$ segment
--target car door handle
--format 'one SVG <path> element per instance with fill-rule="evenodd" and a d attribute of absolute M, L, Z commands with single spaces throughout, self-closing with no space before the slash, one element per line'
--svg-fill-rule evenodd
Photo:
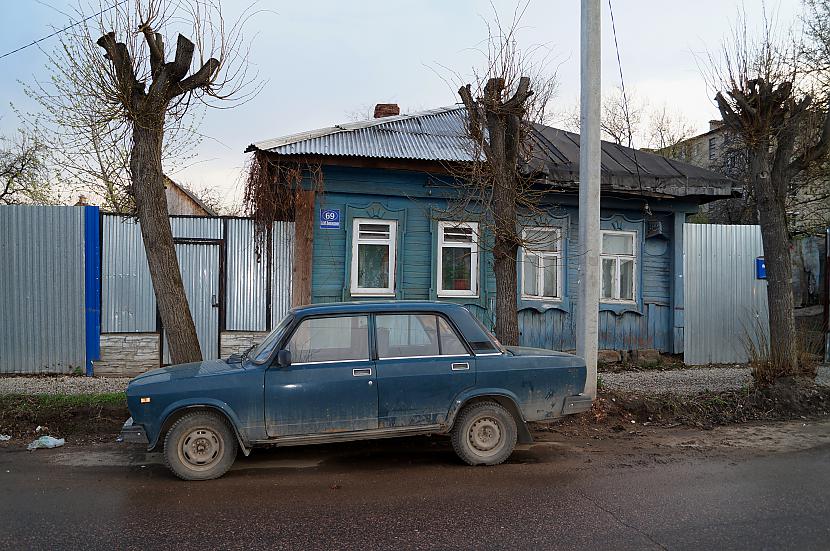
<path fill-rule="evenodd" d="M 460 362 L 462 363 L 452 363 L 450 368 L 454 371 L 458 371 L 467 370 L 469 369 L 469 364 L 465 362 Z"/>
<path fill-rule="evenodd" d="M 357 368 L 353 369 L 353 376 L 357 377 L 364 376 L 371 376 L 372 372 L 371 368 Z"/>

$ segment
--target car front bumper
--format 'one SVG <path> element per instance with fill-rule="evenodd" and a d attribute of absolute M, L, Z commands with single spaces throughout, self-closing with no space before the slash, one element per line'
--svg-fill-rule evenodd
<path fill-rule="evenodd" d="M 131 416 L 123 425 L 120 435 L 117 440 L 120 442 L 144 444 L 148 446 L 149 442 L 143 426 L 134 423 Z"/>
<path fill-rule="evenodd" d="M 580 394 L 580 395 L 567 396 L 564 402 L 563 413 L 564 415 L 581 413 L 590 410 L 592 406 L 592 400 L 590 396 Z"/>

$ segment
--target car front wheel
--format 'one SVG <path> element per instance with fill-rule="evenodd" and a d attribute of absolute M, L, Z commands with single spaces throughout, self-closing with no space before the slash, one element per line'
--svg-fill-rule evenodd
<path fill-rule="evenodd" d="M 496 465 L 505 461 L 513 451 L 517 438 L 517 431 L 516 422 L 511 413 L 497 403 L 488 401 L 473 404 L 464 408 L 460 413 L 453 427 L 451 437 L 454 450 L 461 459 L 471 465 Z"/>
<path fill-rule="evenodd" d="M 178 477 L 185 480 L 206 480 L 218 478 L 229 470 L 235 459 L 238 445 L 233 431 L 225 419 L 218 414 L 206 410 L 183 415 L 169 430 L 164 441 L 164 456 L 167 467 Z"/>

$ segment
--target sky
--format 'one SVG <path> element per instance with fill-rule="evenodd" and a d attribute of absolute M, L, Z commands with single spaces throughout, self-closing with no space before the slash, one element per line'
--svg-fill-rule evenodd
<path fill-rule="evenodd" d="M 484 60 L 480 49 L 487 36 L 486 22 L 494 19 L 493 10 L 509 22 L 517 3 L 507 0 L 368 0 L 354 1 L 320 0 L 260 0 L 256 7 L 261 11 L 246 24 L 245 33 L 250 49 L 249 62 L 264 86 L 256 97 L 232 109 L 208 109 L 199 131 L 206 136 L 194 162 L 171 177 L 194 189 L 216 188 L 228 203 L 241 199 L 243 170 L 247 157 L 243 150 L 253 142 L 354 120 L 378 103 L 398 103 L 404 113 L 458 103 L 456 78 L 468 78 Z M 611 0 L 626 88 L 648 104 L 682 114 L 700 133 L 708 129 L 708 121 L 718 114 L 701 73 L 701 54 L 717 50 L 743 6 L 749 21 L 760 21 L 763 8 L 762 0 Z M 518 42 L 522 48 L 540 47 L 549 54 L 548 71 L 556 71 L 559 87 L 551 107 L 556 114 L 573 108 L 579 96 L 580 0 L 531 0 L 521 21 Z M 44 36 L 69 23 L 68 13 L 77 0 L 0 0 L 0 55 Z M 54 37 L 0 60 L 0 135 L 11 136 L 20 124 L 10 104 L 24 110 L 35 108 L 19 83 L 47 79 L 44 54 L 58 43 Z M 607 93 L 621 84 L 607 0 L 603 0 L 602 57 L 602 87 Z M 766 0 L 766 8 L 785 26 L 797 20 L 801 10 L 801 0 Z M 247 0 L 223 0 L 226 20 L 234 20 L 251 2 Z"/>

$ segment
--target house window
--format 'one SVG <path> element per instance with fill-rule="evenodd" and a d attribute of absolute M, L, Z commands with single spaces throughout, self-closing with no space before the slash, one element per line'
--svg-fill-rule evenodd
<path fill-rule="evenodd" d="M 351 275 L 351 295 L 394 295 L 395 278 L 396 237 L 397 221 L 392 221 L 369 219 L 355 219 L 353 226 L 353 237 Z"/>
<path fill-rule="evenodd" d="M 521 251 L 522 289 L 522 296 L 531 299 L 561 299 L 562 264 L 561 259 L 561 230 L 557 228 L 531 228 L 523 231 L 523 238 L 526 246 Z"/>
<path fill-rule="evenodd" d="M 636 258 L 635 249 L 636 232 L 612 231 L 602 231 L 601 274 L 601 298 L 603 302 L 634 302 L 635 292 Z"/>
<path fill-rule="evenodd" d="M 710 137 L 708 143 L 709 159 L 711 160 L 715 160 L 716 156 L 716 138 L 714 137 Z"/>
<path fill-rule="evenodd" d="M 478 227 L 477 223 L 453 222 L 439 222 L 437 276 L 439 296 L 476 296 L 478 283 Z"/>

